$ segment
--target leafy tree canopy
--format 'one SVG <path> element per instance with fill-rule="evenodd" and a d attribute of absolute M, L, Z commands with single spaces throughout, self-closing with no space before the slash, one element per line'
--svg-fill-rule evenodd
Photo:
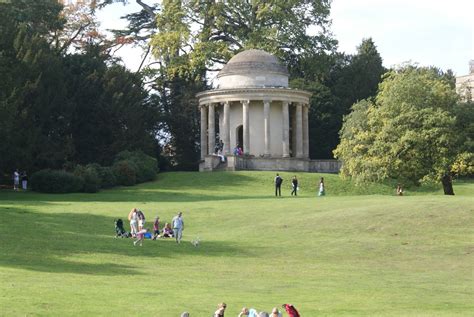
<path fill-rule="evenodd" d="M 335 156 L 343 161 L 342 175 L 351 177 L 359 183 L 369 181 L 381 181 L 387 179 L 396 179 L 406 184 L 417 184 L 423 181 L 439 180 L 449 171 L 458 151 L 457 147 L 458 137 L 455 131 L 456 119 L 453 111 L 458 98 L 446 76 L 434 68 L 419 68 L 409 65 L 387 73 L 379 87 L 379 91 L 374 101 L 364 100 L 354 105 L 351 114 L 345 117 L 343 126 L 340 133 L 341 142 L 334 152 Z"/>

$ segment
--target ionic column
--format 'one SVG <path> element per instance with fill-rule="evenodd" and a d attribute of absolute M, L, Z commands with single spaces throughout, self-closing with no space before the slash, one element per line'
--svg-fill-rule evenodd
<path fill-rule="evenodd" d="M 296 108 L 295 104 L 291 104 L 293 105 L 290 107 L 291 115 L 291 124 L 292 134 L 291 139 L 292 157 L 296 157 L 296 139 L 297 141 L 296 134 Z"/>
<path fill-rule="evenodd" d="M 266 156 L 270 156 L 270 101 L 266 100 L 264 100 L 264 151 L 264 155 Z"/>
<path fill-rule="evenodd" d="M 205 156 L 206 156 L 208 151 L 207 148 L 208 144 L 207 139 L 207 111 L 206 106 L 200 106 L 201 116 L 201 159 L 204 160 Z"/>
<path fill-rule="evenodd" d="M 249 145 L 250 141 L 249 132 L 249 100 L 243 100 L 242 102 L 241 100 L 243 112 L 243 150 L 244 154 L 249 154 Z"/>
<path fill-rule="evenodd" d="M 302 109 L 302 105 L 301 103 L 297 103 L 296 108 L 296 157 L 298 158 L 302 158 L 303 156 L 303 128 Z"/>
<path fill-rule="evenodd" d="M 303 127 L 303 154 L 304 158 L 309 158 L 309 136 L 308 117 L 308 105 L 304 105 L 303 108 L 303 115 L 302 119 Z"/>
<path fill-rule="evenodd" d="M 215 105 L 213 104 L 209 104 L 208 106 L 209 110 L 208 117 L 208 154 L 211 155 L 214 153 L 215 147 Z"/>
<path fill-rule="evenodd" d="M 283 153 L 283 157 L 288 157 L 290 156 L 289 149 L 289 111 L 288 102 L 283 100 L 282 105 L 282 116 L 283 120 L 282 125 L 282 139 Z"/>
<path fill-rule="evenodd" d="M 228 155 L 231 153 L 230 146 L 230 106 L 229 101 L 225 101 L 227 102 L 224 102 L 223 121 L 223 137 L 224 147 L 223 151 L 224 151 L 223 155 Z"/>

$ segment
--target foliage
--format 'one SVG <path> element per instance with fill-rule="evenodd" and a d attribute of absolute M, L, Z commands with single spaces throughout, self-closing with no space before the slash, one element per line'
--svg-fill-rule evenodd
<path fill-rule="evenodd" d="M 88 40 L 86 33 L 94 33 L 86 26 L 95 27 L 92 12 L 79 11 L 71 15 L 64 11 L 58 1 L 52 0 L 42 1 L 22 0 L 0 4 L 0 74 L 0 131 L 2 138 L 0 145 L 0 173 L 9 173 L 16 168 L 32 172 L 46 168 L 60 169 L 68 162 L 73 165 L 97 162 L 103 165 L 110 165 L 118 152 L 131 148 L 141 150 L 148 154 L 159 155 L 156 137 L 157 123 L 156 107 L 151 104 L 140 75 L 129 72 L 108 54 L 108 50 L 96 38 Z M 74 50 L 65 47 L 72 38 L 81 39 L 81 44 Z M 76 21 L 69 21 L 66 17 L 80 19 Z M 80 27 L 73 32 L 74 25 Z"/>
<path fill-rule="evenodd" d="M 81 191 L 88 193 L 93 193 L 98 192 L 101 186 L 101 180 L 95 168 L 94 168 L 90 166 L 85 166 L 77 165 L 75 169 L 74 170 L 74 175 L 81 177 L 84 181 L 83 186 Z"/>
<path fill-rule="evenodd" d="M 333 153 L 344 162 L 341 172 L 342 176 L 350 176 L 358 182 L 379 181 L 392 178 L 407 184 L 414 184 L 430 180 L 439 180 L 449 169 L 455 158 L 457 137 L 455 130 L 455 118 L 451 112 L 457 100 L 456 94 L 446 79 L 430 69 L 409 66 L 387 73 L 379 88 L 375 102 L 362 101 L 355 105 L 351 114 L 345 117 L 344 125 L 341 131 L 341 142 Z"/>
<path fill-rule="evenodd" d="M 343 116 L 348 114 L 352 105 L 358 101 L 375 96 L 378 86 L 385 70 L 382 64 L 382 60 L 373 41 L 369 38 L 363 40 L 357 48 L 357 53 L 353 55 L 335 54 L 329 55 L 322 53 L 310 56 L 306 56 L 298 61 L 297 65 L 291 65 L 290 70 L 291 78 L 290 87 L 307 90 L 313 93 L 310 102 L 309 120 L 310 138 L 310 158 L 330 159 L 334 157 L 332 152 L 340 141 L 338 133 L 341 129 Z"/>
<path fill-rule="evenodd" d="M 111 167 L 107 166 L 103 167 L 96 163 L 92 163 L 94 164 L 89 164 L 85 167 L 94 169 L 98 176 L 100 180 L 100 187 L 103 188 L 107 188 L 114 187 L 117 183 L 115 176 Z"/>
<path fill-rule="evenodd" d="M 158 172 L 157 160 L 154 158 L 145 154 L 141 151 L 136 151 L 132 152 L 128 151 L 123 151 L 118 153 L 115 159 L 117 163 L 118 162 L 123 161 L 128 161 L 132 162 L 136 169 L 136 182 L 141 183 L 146 181 L 150 181 L 155 179 Z"/>
<path fill-rule="evenodd" d="M 65 171 L 59 170 L 44 169 L 34 173 L 31 177 L 30 181 L 32 189 L 39 192 L 52 193 L 68 193 L 77 192 L 81 191 L 84 187 L 84 179 L 81 177 Z"/>
<path fill-rule="evenodd" d="M 127 160 L 122 160 L 114 163 L 112 167 L 118 185 L 132 186 L 132 185 L 136 184 L 137 180 L 137 167 L 133 161 Z"/>

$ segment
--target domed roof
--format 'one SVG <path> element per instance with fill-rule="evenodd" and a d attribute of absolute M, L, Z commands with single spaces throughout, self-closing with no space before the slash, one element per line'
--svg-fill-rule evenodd
<path fill-rule="evenodd" d="M 230 59 L 217 76 L 219 80 L 219 88 L 261 87 L 288 87 L 288 72 L 285 66 L 281 64 L 277 57 L 262 50 L 252 49 L 238 53 Z"/>

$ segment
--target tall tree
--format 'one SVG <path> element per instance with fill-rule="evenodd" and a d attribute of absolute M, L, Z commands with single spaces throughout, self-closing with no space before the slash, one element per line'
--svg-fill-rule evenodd
<path fill-rule="evenodd" d="M 357 182 L 372 181 L 380 181 L 386 179 L 396 179 L 407 184 L 416 184 L 429 180 L 440 180 L 448 174 L 458 151 L 455 146 L 458 138 L 455 132 L 455 118 L 453 108 L 457 100 L 457 95 L 446 79 L 430 69 L 407 66 L 407 67 L 387 73 L 374 102 L 362 101 L 355 105 L 351 114 L 346 117 L 341 133 L 341 142 L 334 152 L 336 157 L 343 161 L 342 175 L 353 177 Z"/>
<path fill-rule="evenodd" d="M 261 0 L 249 1 L 232 0 L 226 1 L 205 0 L 177 1 L 163 0 L 160 5 L 147 5 L 142 1 L 135 1 L 143 7 L 141 14 L 127 16 L 135 29 L 134 34 L 140 34 L 136 28 L 141 26 L 148 31 L 155 19 L 157 29 L 153 32 L 145 32 L 152 37 L 151 44 L 156 61 L 154 74 L 157 79 L 157 85 L 167 129 L 170 133 L 173 148 L 181 164 L 197 166 L 198 158 L 199 127 L 193 95 L 180 95 L 185 91 L 196 92 L 207 88 L 206 82 L 209 72 L 218 70 L 235 54 L 243 49 L 256 48 L 263 49 L 280 57 L 289 65 L 296 65 L 300 57 L 334 49 L 335 43 L 328 31 L 330 0 L 294 0 L 290 1 L 278 0 L 269 2 Z M 308 26 L 313 26 L 317 31 L 313 36 L 307 33 Z M 108 0 L 104 3 L 115 2 Z"/>

